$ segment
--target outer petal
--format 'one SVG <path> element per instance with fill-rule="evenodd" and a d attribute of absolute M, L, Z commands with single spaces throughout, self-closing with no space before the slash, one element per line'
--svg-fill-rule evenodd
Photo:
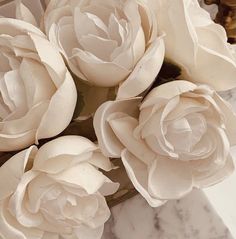
<path fill-rule="evenodd" d="M 98 170 L 94 167 L 87 163 L 81 163 L 79 164 L 74 166 L 62 172 L 55 175 L 48 175 L 56 181 L 60 183 L 65 184 L 69 186 L 77 187 L 85 189 L 88 194 L 93 194 L 97 192 L 102 186 L 106 180 L 106 177 Z"/>
<path fill-rule="evenodd" d="M 31 15 L 30 20 L 33 15 L 33 17 L 37 23 L 41 23 L 40 22 L 43 12 L 43 8 L 42 4 L 40 0 L 33 0 L 35 1 L 29 0 L 22 0 L 23 3 L 28 10 L 25 10 L 21 11 L 20 18 L 16 10 L 17 6 L 15 6 L 19 3 L 15 3 L 18 1 L 11 1 L 10 3 L 4 4 L 4 5 L 0 7 L 0 15 L 6 17 L 12 18 L 16 18 L 20 20 L 25 20 L 30 23 L 33 23 L 26 20 L 30 18 L 29 15 Z M 27 18 L 25 19 L 25 13 L 27 13 Z"/>
<path fill-rule="evenodd" d="M 0 134 L 0 143 L 1 141 L 0 147 L 0 151 L 6 151 L 19 150 L 25 147 L 29 146 L 34 142 L 36 130 L 34 129 L 22 133 L 10 135 L 8 134 Z"/>
<path fill-rule="evenodd" d="M 36 146 L 31 146 L 31 147 L 27 149 L 20 152 L 9 159 L 0 169 L 0 189 L 1 187 L 0 194 L 0 200 L 1 200 L 11 195 L 15 190 L 23 175 L 25 171 L 25 168 L 29 159 L 33 157 L 36 154 L 37 150 Z"/>
<path fill-rule="evenodd" d="M 21 239 L 26 239 L 37 238 L 37 239 L 42 237 L 43 233 L 42 231 L 35 228 L 31 228 L 29 229 L 20 225 L 8 210 L 8 201 L 6 200 L 4 201 L 0 201 L 0 237 L 3 239 L 16 239 L 14 238 Z"/>
<path fill-rule="evenodd" d="M 49 142 L 42 146 L 39 150 L 35 158 L 34 163 L 34 167 L 40 169 L 46 162 L 48 160 L 51 158 L 61 155 L 69 155 L 74 156 L 93 151 L 97 149 L 96 145 L 94 144 L 89 140 L 83 137 L 77 136 L 63 136 Z"/>
<path fill-rule="evenodd" d="M 236 123 L 235 125 L 236 119 L 236 115 L 231 105 L 222 98 L 216 93 L 215 92 L 213 97 L 220 109 L 223 113 L 225 117 L 224 118 L 226 122 L 225 123 L 225 130 L 230 142 L 231 146 L 234 146 L 236 143 Z"/>
<path fill-rule="evenodd" d="M 43 239 L 59 239 L 59 235 L 58 234 L 45 232 L 42 238 Z M 68 239 L 70 239 L 69 237 Z M 72 237 L 71 239 L 73 239 Z M 76 239 L 75 237 L 74 239 Z"/>
<path fill-rule="evenodd" d="M 177 80 L 164 84 L 163 84 L 153 89 L 147 96 L 143 102 L 141 106 L 141 109 L 161 103 L 159 101 L 164 99 L 168 101 L 169 100 L 186 92 L 192 91 L 196 89 L 197 87 L 197 85 L 187 81 Z"/>
<path fill-rule="evenodd" d="M 132 116 L 138 116 L 138 106 L 140 102 L 140 98 L 134 98 L 134 99 L 115 101 L 114 102 L 110 101 L 103 104 L 99 107 L 95 114 L 93 123 L 96 134 L 101 151 L 102 150 L 103 154 L 109 157 L 119 158 L 121 154 L 121 152 L 124 147 L 117 138 L 110 126 L 108 121 L 107 121 L 109 116 L 113 113 L 116 112 L 121 112 L 126 113 Z"/>
<path fill-rule="evenodd" d="M 202 176 L 203 175 L 195 175 L 193 178 L 195 187 L 202 188 L 204 188 L 209 187 L 221 182 L 222 181 L 231 175 L 235 171 L 235 167 L 233 159 L 230 153 L 224 165 L 219 165 L 219 166 L 218 170 L 214 171 L 209 170 L 206 175 Z"/>
<path fill-rule="evenodd" d="M 76 58 L 79 67 L 84 76 L 88 79 L 88 81 L 98 86 L 105 87 L 112 87 L 117 85 L 121 82 L 126 79 L 126 78 L 130 72 L 129 70 L 112 62 L 105 62 L 99 59 L 92 54 L 88 52 L 85 52 L 79 49 L 76 49 L 73 57 Z"/>
<path fill-rule="evenodd" d="M 191 4 L 190 1 L 176 0 L 160 0 L 159 3 L 160 4 L 158 8 L 156 8 L 158 12 L 156 14 L 158 22 L 158 27 L 166 34 L 164 38 L 165 45 L 166 49 L 166 57 L 172 60 L 178 64 L 182 64 L 185 68 L 187 64 L 194 65 L 196 52 L 197 36 L 194 28 L 191 24 L 188 14 L 187 9 L 187 4 Z M 153 0 L 150 1 L 153 2 Z"/>
<path fill-rule="evenodd" d="M 48 109 L 44 115 L 36 133 L 36 140 L 44 138 L 48 138 L 56 135 L 63 131 L 69 124 L 72 118 L 76 104 L 77 98 L 77 94 L 75 85 L 71 76 L 69 72 L 66 72 L 65 76 L 65 80 L 56 92 L 51 99 Z M 55 123 L 55 119 L 60 119 Z M 63 108 L 63 113 L 62 111 Z"/>
<path fill-rule="evenodd" d="M 152 196 L 148 191 L 148 170 L 147 166 L 138 159 L 135 156 L 128 152 L 128 150 L 124 150 L 122 153 L 122 161 L 129 176 L 129 177 L 137 191 L 146 199 L 150 206 L 154 207 L 158 207 L 164 204 L 166 202 L 163 200 L 159 200 L 161 199 Z"/>
<path fill-rule="evenodd" d="M 41 64 L 44 64 L 53 81 L 57 88 L 58 87 L 63 83 L 67 70 L 62 57 L 61 56 L 59 52 L 55 47 L 55 46 L 51 44 L 48 40 L 42 37 L 30 32 L 29 34 L 31 39 L 32 39 L 34 45 L 37 53 L 40 59 Z"/>
<path fill-rule="evenodd" d="M 31 32 L 29 33 L 34 33 L 44 38 L 45 38 L 45 35 L 37 28 L 31 24 L 23 21 L 14 19 L 6 18 L 0 18 L 0 34 L 5 34 L 13 36 L 19 35 L 23 33 L 25 34 Z"/>
<path fill-rule="evenodd" d="M 104 226 L 99 227 L 94 229 L 90 228 L 89 227 L 85 225 L 81 225 L 78 229 L 75 229 L 75 233 L 77 236 L 77 238 L 82 239 L 99 239 L 103 236 L 102 235 L 104 229 Z"/>
<path fill-rule="evenodd" d="M 117 137 L 120 141 L 127 149 L 128 150 L 140 160 L 147 165 L 151 165 L 156 156 L 154 152 L 146 145 L 144 140 L 140 139 L 141 138 L 137 139 L 134 137 L 134 129 L 137 127 L 138 123 L 137 119 L 134 118 L 129 116 L 124 116 L 119 118 L 115 118 L 110 121 L 109 122 L 113 130 Z"/>
<path fill-rule="evenodd" d="M 151 168 L 150 167 L 148 182 L 148 187 L 151 193 L 152 194 L 161 199 L 176 199 L 182 197 L 191 191 L 193 187 L 192 177 L 192 173 L 190 168 L 187 162 L 182 162 L 178 160 L 172 159 L 164 158 L 155 160 Z"/>
<path fill-rule="evenodd" d="M 225 90 L 230 89 L 236 86 L 236 82 L 235 78 L 236 72 L 236 60 L 227 42 L 226 34 L 223 28 L 212 21 L 208 13 L 204 9 L 200 8 L 199 4 L 197 0 L 190 1 L 174 0 L 161 0 L 161 2 L 157 16 L 160 29 L 166 33 L 165 41 L 166 49 L 166 57 L 177 64 L 178 64 L 185 70 L 184 77 L 193 82 L 199 82 L 211 85 L 217 90 Z"/>
<path fill-rule="evenodd" d="M 17 1 L 16 6 L 16 18 L 20 20 L 22 20 L 31 24 L 35 26 L 37 26 L 37 23 L 35 18 L 31 12 L 21 1 Z"/>
<path fill-rule="evenodd" d="M 236 59 L 230 59 L 225 56 L 211 50 L 203 47 L 199 47 L 197 58 L 196 67 L 189 70 L 189 74 L 187 75 L 187 79 L 196 82 L 204 83 L 212 86 L 215 90 L 220 91 L 228 90 L 234 88 L 236 85 L 235 74 L 236 76 Z"/>
<path fill-rule="evenodd" d="M 133 97 L 138 95 L 147 89 L 154 81 L 160 70 L 164 60 L 164 55 L 165 51 L 164 42 L 162 38 L 158 38 L 152 42 L 149 47 L 146 51 L 144 55 L 138 63 L 132 72 L 129 76 L 120 86 L 118 91 L 117 96 L 118 99 L 127 98 Z"/>
<path fill-rule="evenodd" d="M 37 131 L 36 136 L 36 141 L 39 139 L 51 137 L 57 135 L 67 127 L 71 120 L 73 115 L 77 99 L 77 94 L 75 85 L 72 78 L 70 74 L 67 70 L 64 63 L 62 58 L 57 50 L 47 41 L 37 36 L 38 35 L 31 34 L 30 36 L 32 40 L 39 55 L 41 61 L 45 66 L 51 76 L 54 83 L 58 88 L 58 89 L 51 99 L 48 109 L 44 115 Z M 60 119 L 56 125 L 54 122 L 55 118 Z M 63 109 L 63 114 L 61 113 L 61 109 Z"/>

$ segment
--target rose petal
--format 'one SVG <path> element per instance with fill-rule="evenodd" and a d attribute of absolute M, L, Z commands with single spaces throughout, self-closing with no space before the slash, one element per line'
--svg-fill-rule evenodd
<path fill-rule="evenodd" d="M 45 37 L 45 35 L 37 28 L 31 24 L 20 20 L 8 18 L 0 18 L 0 34 L 4 34 L 12 36 L 15 36 L 20 35 L 27 32 L 34 33 L 41 37 Z"/>
<path fill-rule="evenodd" d="M 79 41 L 79 42 L 84 49 L 86 51 L 90 52 L 102 60 L 107 61 L 111 60 L 110 59 L 110 56 L 111 54 L 117 46 L 117 42 L 112 40 L 102 38 L 98 36 L 95 36 L 90 34 L 86 36 L 82 36 Z"/>
<path fill-rule="evenodd" d="M 56 135 L 63 131 L 69 124 L 72 118 L 76 104 L 77 98 L 77 94 L 75 85 L 71 76 L 67 71 L 65 75 L 65 80 L 52 97 L 50 101 L 48 109 L 45 113 L 37 130 L 36 139 L 48 138 Z M 55 123 L 54 119 L 61 119 Z M 63 114 L 61 110 L 61 109 L 63 109 Z"/>
<path fill-rule="evenodd" d="M 217 53 L 205 48 L 201 47 L 199 47 L 198 57 L 197 59 L 196 68 L 191 70 L 189 74 L 191 74 L 192 75 L 187 77 L 193 81 L 207 84 L 211 86 L 216 90 L 221 91 L 231 89 L 235 87 L 236 86 L 235 77 L 234 79 L 236 72 L 236 65 L 235 60 L 231 59 L 228 59 L 224 56 L 222 56 Z M 213 69 L 215 70 L 209 69 L 209 65 L 216 66 L 218 66 Z M 224 82 L 223 84 L 221 78 L 225 78 Z M 224 75 L 222 72 L 223 70 L 225 73 Z M 207 62 L 206 60 L 207 57 Z"/>
<path fill-rule="evenodd" d="M 36 20 L 34 16 L 31 12 L 21 1 L 17 1 L 16 4 L 16 18 L 20 20 L 22 20 L 31 24 L 35 26 L 37 26 L 37 24 Z"/>
<path fill-rule="evenodd" d="M 59 235 L 54 233 L 44 232 L 42 239 L 59 239 Z"/>
<path fill-rule="evenodd" d="M 129 177 L 137 191 L 146 199 L 150 206 L 154 207 L 158 207 L 164 204 L 165 202 L 164 200 L 160 200 L 159 198 L 152 197 L 148 191 L 148 170 L 147 166 L 138 159 L 135 156 L 128 152 L 128 150 L 124 150 L 122 153 L 122 161 L 129 176 Z"/>
<path fill-rule="evenodd" d="M 88 163 L 81 163 L 77 165 L 75 165 L 75 166 L 55 175 L 51 175 L 49 176 L 58 182 L 59 182 L 63 184 L 64 183 L 69 186 L 77 187 L 81 187 L 86 190 L 87 194 L 93 194 L 99 190 L 107 178 L 100 172 Z"/>
<path fill-rule="evenodd" d="M 224 165 L 219 165 L 218 169 L 213 171 L 210 167 L 210 169 L 207 173 L 203 174 L 199 173 L 194 174 L 193 178 L 194 184 L 196 187 L 201 188 L 209 187 L 221 182 L 222 181 L 231 175 L 235 170 L 235 165 L 232 157 L 229 153 L 229 155 Z"/>
<path fill-rule="evenodd" d="M 169 100 L 186 92 L 194 91 L 197 87 L 197 85 L 187 81 L 177 80 L 176 81 L 172 81 L 165 84 L 163 84 L 153 89 L 145 98 L 141 106 L 141 110 L 144 108 L 152 106 L 158 102 L 163 99 L 168 100 Z"/>
<path fill-rule="evenodd" d="M 191 191 L 193 187 L 192 175 L 191 170 L 187 162 L 182 162 L 178 160 L 174 160 L 166 158 L 161 158 L 154 161 L 152 167 L 150 168 L 148 182 L 148 188 L 151 194 L 161 199 L 177 199 L 182 197 Z"/>
<path fill-rule="evenodd" d="M 104 170 L 108 172 L 109 171 L 113 169 L 114 169 L 114 167 L 110 160 L 109 159 L 109 158 L 104 156 L 101 152 L 96 152 L 95 150 L 91 156 L 88 161 L 91 164 L 96 167 Z"/>
<path fill-rule="evenodd" d="M 25 227 L 24 227 L 20 224 L 17 221 L 10 213 L 8 209 L 8 201 L 6 200 L 0 202 L 0 236 L 2 236 L 4 238 L 17 238 L 22 239 L 37 238 L 41 238 L 43 233 L 42 231 L 35 228 L 31 228 L 29 229 Z"/>
<path fill-rule="evenodd" d="M 0 194 L 0 200 L 2 200 L 6 198 L 12 194 L 15 190 L 23 175 L 24 174 L 26 165 L 29 159 L 35 155 L 37 151 L 37 149 L 35 146 L 31 146 L 31 147 L 16 154 L 12 157 L 4 164 L 0 167 L 0 189 L 1 187 Z"/>
<path fill-rule="evenodd" d="M 138 95 L 147 89 L 154 81 L 161 68 L 164 58 L 164 51 L 165 51 L 163 39 L 161 38 L 157 38 L 159 39 L 154 40 L 154 42 L 150 44 L 149 48 L 146 51 L 144 55 L 137 64 L 133 71 L 132 72 L 129 76 L 120 86 L 117 95 L 117 99 L 120 99 L 130 97 L 128 98 L 133 97 Z"/>
<path fill-rule="evenodd" d="M 43 145 L 39 150 L 35 158 L 34 163 L 34 167 L 38 168 L 40 169 L 46 162 L 48 160 L 51 158 L 62 155 L 69 155 L 74 156 L 79 155 L 93 151 L 97 149 L 96 145 L 94 144 L 89 140 L 83 137 L 77 136 L 64 136 L 58 138 Z"/>
<path fill-rule="evenodd" d="M 19 134 L 12 134 L 14 135 L 6 134 L 0 134 L 0 143 L 1 141 L 0 147 L 0 151 L 6 151 L 6 152 L 15 150 L 19 150 L 28 146 L 32 145 L 35 141 L 35 135 L 36 131 L 37 130 L 33 129 Z"/>
<path fill-rule="evenodd" d="M 42 62 L 48 70 L 48 71 L 51 76 L 52 80 L 53 80 L 55 85 L 58 87 L 62 84 L 66 74 L 66 70 L 65 65 L 62 58 L 56 48 L 47 40 L 35 34 L 31 33 L 29 33 L 30 37 L 31 38 L 33 42 L 40 59 L 42 65 Z M 57 78 L 54 77 L 54 75 L 51 75 L 51 71 L 53 71 L 57 74 Z"/>
<path fill-rule="evenodd" d="M 223 113 L 224 114 L 225 126 L 226 133 L 229 139 L 229 141 L 231 145 L 232 146 L 236 144 L 236 123 L 235 125 L 236 119 L 236 115 L 231 105 L 222 98 L 216 93 L 215 93 L 213 97 L 220 109 Z"/>
<path fill-rule="evenodd" d="M 204 83 L 212 86 L 217 90 L 225 90 L 230 89 L 236 86 L 235 76 L 236 72 L 236 64 L 235 59 L 228 43 L 227 40 L 226 34 L 222 27 L 216 25 L 205 10 L 200 7 L 197 0 L 192 1 L 191 3 L 180 0 L 176 1 L 166 0 L 168 1 L 162 0 L 156 14 L 160 29 L 166 33 L 166 37 L 164 39 L 166 47 L 166 57 L 182 67 L 184 77 L 191 81 Z M 222 77 L 226 80 L 222 83 Z"/>
<path fill-rule="evenodd" d="M 184 65 L 188 70 L 188 67 L 194 65 L 195 59 L 196 58 L 197 36 L 189 18 L 187 4 L 185 1 L 179 0 L 175 1 L 169 0 L 161 0 L 159 3 L 156 14 L 158 22 L 158 26 L 166 35 L 164 39 L 166 50 L 166 57 L 173 60 L 178 64 Z M 177 27 L 175 26 L 180 26 L 181 28 Z"/>
<path fill-rule="evenodd" d="M 156 155 L 153 151 L 151 151 L 145 143 L 145 141 L 141 139 L 136 139 L 133 134 L 135 128 L 137 127 L 138 123 L 137 119 L 134 118 L 129 116 L 124 115 L 124 116 L 119 118 L 119 117 L 113 119 L 109 121 L 109 123 L 112 129 L 117 137 L 124 146 L 126 148 L 136 157 L 140 160 L 147 165 L 153 164 L 151 162 L 155 159 Z"/>
<path fill-rule="evenodd" d="M 49 104 L 48 100 L 45 102 L 41 102 L 30 109 L 28 111 L 24 116 L 11 120 L 9 118 L 5 121 L 4 122 L 0 122 L 0 126 L 2 126 L 1 132 L 0 135 L 8 135 L 8 133 L 10 138 L 11 136 L 12 135 L 23 134 L 31 130 L 36 130 L 40 123 L 40 121 L 43 115 L 47 109 Z M 34 140 L 29 143 L 34 143 Z"/>
<path fill-rule="evenodd" d="M 77 62 L 78 65 L 81 71 L 86 77 L 90 82 L 98 86 L 105 87 L 111 87 L 115 86 L 126 78 L 130 72 L 130 71 L 123 67 L 119 65 L 112 62 L 106 62 L 101 60 L 91 53 L 89 52 L 84 51 L 78 48 L 73 50 L 73 58 L 76 58 Z"/>
<path fill-rule="evenodd" d="M 11 197 L 9 201 L 9 208 L 10 212 L 22 226 L 27 227 L 36 227 L 36 228 L 42 223 L 43 219 L 41 214 L 33 214 L 29 212 L 29 211 L 25 209 L 25 203 L 23 203 L 25 200 L 25 195 L 27 188 L 27 187 L 31 180 L 35 178 L 38 174 L 37 172 L 29 171 L 28 170 L 22 177 L 15 191 Z"/>
<path fill-rule="evenodd" d="M 127 113 L 132 116 L 137 116 L 138 112 L 138 106 L 140 102 L 140 98 L 136 98 L 134 99 L 119 101 L 113 101 L 115 102 L 110 101 L 103 104 L 99 107 L 95 114 L 93 123 L 96 134 L 96 135 L 98 139 L 99 146 L 104 155 L 108 156 L 109 157 L 119 158 L 121 154 L 121 152 L 124 147 L 117 138 L 113 131 L 112 130 L 107 120 L 110 115 L 115 112 L 123 112 Z"/>
<path fill-rule="evenodd" d="M 28 107 L 30 107 L 42 101 L 50 99 L 53 94 L 56 90 L 56 88 L 46 70 L 42 65 L 30 59 L 24 58 L 21 63 L 19 71 L 20 71 L 20 75 L 24 83 L 26 94 Z M 33 77 L 33 82 L 32 80 Z"/>
<path fill-rule="evenodd" d="M 78 229 L 75 229 L 75 233 L 78 238 L 83 239 L 99 239 L 103 236 L 102 235 L 104 229 L 104 226 L 103 226 L 96 228 L 93 229 L 85 225 L 81 225 Z"/>

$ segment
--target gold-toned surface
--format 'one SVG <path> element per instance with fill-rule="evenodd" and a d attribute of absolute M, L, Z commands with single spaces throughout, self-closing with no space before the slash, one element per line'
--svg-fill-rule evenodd
<path fill-rule="evenodd" d="M 236 0 L 205 0 L 205 3 L 209 5 L 210 4 L 216 4 L 219 6 L 219 10 L 217 15 L 215 21 L 225 27 L 229 40 L 230 43 L 236 43 Z"/>

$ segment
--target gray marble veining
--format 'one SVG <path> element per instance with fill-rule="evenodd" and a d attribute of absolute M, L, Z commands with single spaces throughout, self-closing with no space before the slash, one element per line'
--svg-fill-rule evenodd
<path fill-rule="evenodd" d="M 220 218 L 213 209 L 203 193 L 198 190 L 194 190 L 191 194 L 180 200 L 176 200 L 170 201 L 160 208 L 151 208 L 141 196 L 137 196 L 113 208 L 111 218 L 105 226 L 104 234 L 102 239 L 233 239 L 229 231 Z"/>

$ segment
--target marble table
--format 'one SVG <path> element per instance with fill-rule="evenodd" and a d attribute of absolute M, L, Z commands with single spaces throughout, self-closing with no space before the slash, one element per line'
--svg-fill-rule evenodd
<path fill-rule="evenodd" d="M 104 234 L 102 239 L 233 239 L 232 235 L 222 221 L 222 220 L 216 213 L 207 199 L 203 192 L 196 190 L 183 199 L 179 200 L 170 201 L 160 208 L 151 208 L 140 195 L 137 196 L 117 206 L 112 209 L 112 216 L 105 226 Z"/>

